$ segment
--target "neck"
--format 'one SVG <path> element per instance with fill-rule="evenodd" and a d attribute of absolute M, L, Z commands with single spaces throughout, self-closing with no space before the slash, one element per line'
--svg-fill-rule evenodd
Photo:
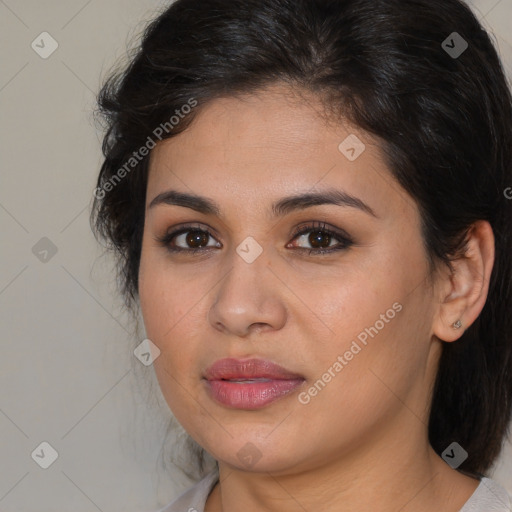
<path fill-rule="evenodd" d="M 264 510 L 271 512 L 290 512 L 320 510 L 324 512 L 370 510 L 374 512 L 428 512 L 435 510 L 458 512 L 478 486 L 478 481 L 453 470 L 435 453 L 427 442 L 426 427 L 422 425 L 415 431 L 401 429 L 408 435 L 393 436 L 392 441 L 381 428 L 377 442 L 360 441 L 359 445 L 341 454 L 333 448 L 333 458 L 322 465 L 310 461 L 290 469 L 276 472 L 271 471 L 247 472 L 219 462 L 220 482 L 210 495 L 204 512 L 233 512 L 241 510 L 252 512 Z"/>

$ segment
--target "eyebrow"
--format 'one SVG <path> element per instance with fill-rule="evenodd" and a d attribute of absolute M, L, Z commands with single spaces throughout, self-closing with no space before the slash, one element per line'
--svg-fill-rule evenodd
<path fill-rule="evenodd" d="M 320 192 L 310 193 L 306 193 L 285 197 L 274 203 L 271 208 L 272 216 L 277 217 L 283 216 L 297 210 L 319 205 L 333 205 L 356 208 L 378 219 L 378 217 L 372 208 L 360 199 L 341 190 L 335 189 L 328 189 Z M 176 190 L 168 190 L 157 195 L 149 204 L 148 210 L 158 205 L 175 205 L 192 209 L 206 215 L 215 215 L 220 217 L 221 213 L 219 205 L 212 200 L 203 196 L 175 191 Z"/>

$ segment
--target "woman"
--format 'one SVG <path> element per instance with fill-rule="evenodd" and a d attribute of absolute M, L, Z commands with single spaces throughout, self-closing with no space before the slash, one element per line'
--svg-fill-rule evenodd
<path fill-rule="evenodd" d="M 161 390 L 173 414 L 195 442 L 217 461 L 218 467 L 163 511 L 415 511 L 472 511 L 511 510 L 510 496 L 486 474 L 499 454 L 511 413 L 512 204 L 506 192 L 512 184 L 512 101 L 496 50 L 470 10 L 457 0 L 178 0 L 150 24 L 128 68 L 105 83 L 98 101 L 108 123 L 93 215 L 96 230 L 116 248 L 125 297 L 141 308 L 147 337 L 158 355 L 153 362 Z"/>

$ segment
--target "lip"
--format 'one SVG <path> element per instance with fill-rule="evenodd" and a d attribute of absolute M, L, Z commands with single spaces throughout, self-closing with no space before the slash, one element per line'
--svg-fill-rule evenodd
<path fill-rule="evenodd" d="M 291 372 L 271 361 L 260 359 L 243 359 L 225 358 L 217 361 L 206 370 L 205 375 L 206 386 L 210 396 L 219 403 L 232 408 L 251 410 L 261 408 L 291 393 L 305 381 L 304 377 L 296 373 Z"/>

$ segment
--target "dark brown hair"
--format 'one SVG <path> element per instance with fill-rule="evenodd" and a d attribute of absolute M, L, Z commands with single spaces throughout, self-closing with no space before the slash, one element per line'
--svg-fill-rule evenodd
<path fill-rule="evenodd" d="M 487 301 L 479 317 L 456 342 L 444 344 L 432 401 L 429 426 L 430 443 L 439 454 L 455 440 L 470 454 L 460 469 L 477 476 L 485 473 L 499 454 L 510 421 L 512 389 L 512 239 L 511 234 L 512 200 L 507 200 L 505 190 L 512 186 L 512 100 L 498 55 L 487 33 L 464 2 L 452 0 L 177 0 L 148 25 L 139 48 L 125 69 L 110 76 L 99 94 L 99 111 L 108 125 L 103 144 L 104 161 L 99 175 L 91 220 L 98 235 L 108 241 L 118 256 L 121 286 L 128 303 L 136 302 L 147 179 L 148 157 L 140 158 L 140 149 L 184 131 L 205 104 L 216 98 L 255 91 L 278 81 L 321 96 L 329 107 L 369 133 L 380 138 L 390 171 L 417 204 L 422 217 L 422 233 L 427 255 L 433 269 L 463 254 L 465 236 L 474 221 L 489 220 L 495 235 L 495 260 Z M 195 102 L 196 108 L 183 108 Z"/>

